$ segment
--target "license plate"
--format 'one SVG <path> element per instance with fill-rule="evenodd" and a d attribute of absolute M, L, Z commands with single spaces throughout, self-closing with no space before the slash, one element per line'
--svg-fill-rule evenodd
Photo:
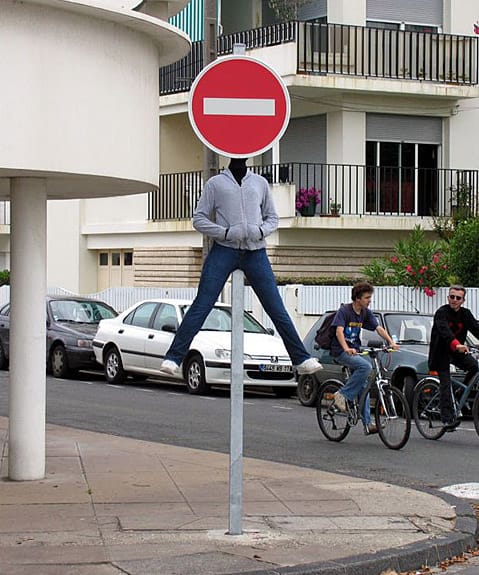
<path fill-rule="evenodd" d="M 263 364 L 259 365 L 259 370 L 265 372 L 292 372 L 292 367 L 287 365 L 271 364 Z"/>

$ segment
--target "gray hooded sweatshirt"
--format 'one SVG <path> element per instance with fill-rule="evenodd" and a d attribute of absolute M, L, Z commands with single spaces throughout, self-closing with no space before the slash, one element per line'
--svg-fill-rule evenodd
<path fill-rule="evenodd" d="M 266 247 L 265 238 L 278 228 L 278 216 L 274 205 L 270 188 L 266 179 L 248 170 L 242 181 L 240 187 L 229 169 L 225 169 L 219 174 L 209 179 L 205 185 L 193 217 L 193 225 L 196 230 L 212 238 L 220 245 L 237 249 L 250 250 L 256 250 Z"/>

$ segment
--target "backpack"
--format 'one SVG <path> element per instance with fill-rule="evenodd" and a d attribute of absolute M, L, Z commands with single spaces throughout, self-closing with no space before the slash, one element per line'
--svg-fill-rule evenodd
<path fill-rule="evenodd" d="M 329 350 L 331 347 L 331 343 L 334 336 L 336 328 L 332 324 L 333 321 L 336 314 L 336 311 L 327 314 L 319 329 L 317 330 L 315 338 L 316 343 L 319 348 Z"/>
<path fill-rule="evenodd" d="M 336 326 L 333 326 L 332 324 L 336 314 L 336 311 L 326 313 L 326 316 L 320 327 L 317 331 L 315 337 L 315 341 L 318 348 L 327 350 L 331 349 L 331 344 L 336 332 Z M 342 306 L 345 304 L 341 304 L 341 308 Z"/>

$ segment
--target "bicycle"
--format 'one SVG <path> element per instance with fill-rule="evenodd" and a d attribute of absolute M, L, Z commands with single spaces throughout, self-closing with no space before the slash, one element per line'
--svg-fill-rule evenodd
<path fill-rule="evenodd" d="M 440 397 L 440 382 L 437 376 L 429 375 L 419 381 L 415 386 L 412 405 L 414 421 L 419 432 L 425 439 L 436 440 L 440 438 L 445 434 L 447 430 L 441 420 L 439 397 Z M 479 373 L 472 377 L 468 385 L 456 379 L 451 377 L 451 388 L 454 412 L 455 419 L 460 419 L 464 408 L 472 403 L 472 407 L 471 411 L 476 431 L 479 436 Z M 472 397 L 472 392 L 475 392 L 475 397 Z"/>
<path fill-rule="evenodd" d="M 343 387 L 344 382 L 333 378 L 324 381 L 319 387 L 316 408 L 317 419 L 320 428 L 325 437 L 330 441 L 339 442 L 346 438 L 352 426 L 356 425 L 361 419 L 361 414 L 367 394 L 373 389 L 377 392 L 374 410 L 376 424 L 380 438 L 384 445 L 390 449 L 398 450 L 405 446 L 409 438 L 411 429 L 411 416 L 408 403 L 402 391 L 394 387 L 384 375 L 387 370 L 383 365 L 380 356 L 394 351 L 378 342 L 371 341 L 361 354 L 369 356 L 372 360 L 373 370 L 368 383 L 361 393 L 359 398 L 352 401 L 346 401 L 347 411 L 342 413 L 335 404 L 334 394 Z M 345 367 L 343 371 L 346 380 L 349 376 L 349 370 Z"/>

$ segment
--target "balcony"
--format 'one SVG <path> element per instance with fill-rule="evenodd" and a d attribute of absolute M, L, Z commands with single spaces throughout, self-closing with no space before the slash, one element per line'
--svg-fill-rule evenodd
<path fill-rule="evenodd" d="M 403 218 L 438 216 L 448 217 L 459 211 L 464 215 L 479 216 L 479 170 L 471 170 L 385 167 L 360 165 L 295 163 L 251 166 L 253 171 L 262 175 L 273 185 L 276 193 L 282 190 L 282 207 L 279 211 L 282 218 L 300 216 L 295 211 L 295 193 L 297 189 L 315 187 L 320 193 L 321 202 L 317 205 L 312 217 L 321 217 L 330 214 L 332 204 L 340 204 L 340 215 L 381 217 L 396 216 Z M 202 171 L 160 174 L 159 189 L 149 194 L 148 209 L 148 221 L 165 221 L 191 219 L 203 187 Z"/>
<path fill-rule="evenodd" d="M 278 24 L 219 37 L 217 43 L 218 55 L 232 54 L 234 43 L 244 43 L 247 50 L 270 47 L 294 42 L 296 46 L 296 74 L 324 76 L 337 75 L 359 78 L 406 80 L 460 87 L 474 86 L 478 85 L 478 38 L 469 36 L 407 31 L 334 24 L 325 24 L 298 21 Z M 164 95 L 188 91 L 192 83 L 203 67 L 202 42 L 194 42 L 190 53 L 184 59 L 160 69 L 160 94 Z"/>

